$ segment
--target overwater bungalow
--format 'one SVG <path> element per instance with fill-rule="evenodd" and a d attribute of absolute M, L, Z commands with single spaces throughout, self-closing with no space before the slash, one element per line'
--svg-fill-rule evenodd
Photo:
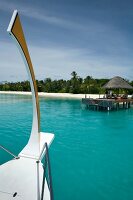
<path fill-rule="evenodd" d="M 133 87 L 127 82 L 122 78 L 118 76 L 117 76 L 113 78 L 101 88 L 103 88 L 106 90 L 105 95 L 101 98 L 94 99 L 92 98 L 84 98 L 82 99 L 82 103 L 86 105 L 86 107 L 91 109 L 98 110 L 118 110 L 122 108 L 122 109 L 126 109 L 130 108 L 131 104 L 133 104 L 133 96 L 129 97 L 128 98 L 127 90 L 132 89 L 133 89 Z M 125 91 L 125 93 L 121 94 L 120 95 L 120 91 L 121 89 Z M 117 94 L 116 92 L 117 90 Z"/>

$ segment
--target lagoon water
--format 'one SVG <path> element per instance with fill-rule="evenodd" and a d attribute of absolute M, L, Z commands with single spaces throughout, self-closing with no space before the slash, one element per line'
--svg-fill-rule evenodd
<path fill-rule="evenodd" d="M 55 139 L 50 148 L 50 155 L 52 171 L 54 194 L 55 200 L 133 200 L 133 109 L 108 112 L 89 111 L 81 107 L 81 100 L 49 99 L 40 98 L 41 114 L 41 130 L 45 132 L 50 132 L 55 133 Z M 27 142 L 30 134 L 32 119 L 32 108 L 31 97 L 19 95 L 8 95 L 0 94 L 0 143 L 17 154 L 18 154 Z M 12 158 L 0 149 L 0 164 Z"/>

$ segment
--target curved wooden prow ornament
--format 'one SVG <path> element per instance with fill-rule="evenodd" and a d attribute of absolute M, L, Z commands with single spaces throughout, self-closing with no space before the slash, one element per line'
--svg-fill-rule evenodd
<path fill-rule="evenodd" d="M 24 62 L 27 70 L 30 82 L 31 89 L 32 93 L 33 109 L 33 117 L 32 128 L 30 138 L 28 143 L 24 149 L 22 151 L 20 156 L 25 155 L 33 157 L 38 157 L 40 153 L 40 117 L 39 102 L 37 89 L 35 77 L 32 64 L 27 46 L 20 20 L 17 10 L 16 9 L 13 13 L 7 32 L 12 36 L 16 43 L 19 49 Z"/>
<path fill-rule="evenodd" d="M 51 177 L 49 183 L 50 183 L 50 188 L 46 178 L 45 177 L 46 173 L 44 170 L 42 162 L 43 157 L 46 152 L 46 157 L 48 164 L 48 175 L 50 178 L 50 172 L 49 159 L 47 147 L 51 144 L 54 138 L 54 134 L 50 133 L 44 133 L 40 132 L 40 124 L 39 105 L 38 96 L 35 78 L 31 61 L 30 57 L 24 36 L 18 13 L 19 12 L 15 11 L 14 12 L 7 30 L 13 38 L 18 46 L 23 59 L 29 76 L 32 93 L 33 107 L 33 121 L 31 133 L 30 138 L 28 143 L 20 153 L 17 157 L 7 149 L 0 146 L 4 150 L 14 157 L 16 158 L 6 162 L 0 166 L 0 200 L 8 200 L 14 197 L 19 200 L 30 200 L 28 199 L 37 200 L 41 200 L 39 199 L 48 200 L 53 199 L 52 196 Z"/>

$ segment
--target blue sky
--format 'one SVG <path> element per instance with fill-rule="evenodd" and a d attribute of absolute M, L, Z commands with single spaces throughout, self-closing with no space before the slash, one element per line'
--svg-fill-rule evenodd
<path fill-rule="evenodd" d="M 4 0 L 0 2 L 0 81 L 9 81 L 26 80 L 27 76 L 23 62 L 16 46 L 6 31 L 7 28 L 14 9 L 17 9 L 19 12 L 32 61 L 37 79 L 44 79 L 49 76 L 53 79 L 58 79 L 62 78 L 66 79 L 70 78 L 71 71 L 76 71 L 80 77 L 85 77 L 88 75 L 98 78 L 109 78 L 118 75 L 130 80 L 133 80 L 133 1 L 127 0 L 57 0 L 22 0 Z"/>

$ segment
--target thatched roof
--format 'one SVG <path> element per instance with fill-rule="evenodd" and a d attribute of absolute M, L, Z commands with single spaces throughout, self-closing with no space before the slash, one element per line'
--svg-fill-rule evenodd
<path fill-rule="evenodd" d="M 127 83 L 124 79 L 118 76 L 117 76 L 113 78 L 109 81 L 109 82 L 104 85 L 103 88 L 108 89 L 114 89 L 112 88 L 116 89 L 114 88 L 128 89 L 133 89 L 133 87 Z"/>

